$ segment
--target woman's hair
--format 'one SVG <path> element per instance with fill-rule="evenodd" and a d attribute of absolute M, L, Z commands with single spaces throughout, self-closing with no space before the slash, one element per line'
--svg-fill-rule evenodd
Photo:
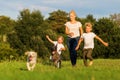
<path fill-rule="evenodd" d="M 73 10 L 71 10 L 69 14 L 69 16 L 72 12 L 75 16 L 77 16 L 75 11 Z"/>
<path fill-rule="evenodd" d="M 85 23 L 85 27 L 89 27 L 92 28 L 92 24 L 90 22 L 86 22 L 88 23 Z"/>

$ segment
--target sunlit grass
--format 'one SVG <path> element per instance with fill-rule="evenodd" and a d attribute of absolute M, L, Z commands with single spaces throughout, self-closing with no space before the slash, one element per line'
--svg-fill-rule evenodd
<path fill-rule="evenodd" d="M 119 77 L 120 71 L 120 60 L 117 59 L 113 60 L 115 59 L 96 59 L 95 61 L 94 59 L 94 63 L 93 65 L 89 67 L 85 67 L 82 60 L 78 60 L 77 62 L 77 66 L 76 67 L 72 67 L 70 61 L 62 61 L 62 65 L 61 69 L 58 69 L 56 68 L 52 65 L 37 63 L 36 67 L 35 67 L 34 71 L 27 71 L 26 64 L 26 63 L 21 61 L 3 62 L 0 63 L 0 79 L 3 80 L 120 80 L 120 75 Z"/>

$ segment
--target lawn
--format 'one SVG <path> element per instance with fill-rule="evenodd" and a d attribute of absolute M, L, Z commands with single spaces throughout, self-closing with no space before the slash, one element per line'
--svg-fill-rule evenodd
<path fill-rule="evenodd" d="M 4 61 L 5 62 L 0 62 L 0 80 L 120 80 L 120 60 L 118 59 L 95 59 L 93 65 L 89 67 L 85 67 L 82 60 L 78 60 L 77 62 L 77 66 L 76 67 L 72 67 L 70 63 L 70 61 L 64 61 L 63 60 L 61 69 L 58 69 L 56 68 L 52 65 L 37 63 L 36 67 L 35 67 L 34 71 L 27 71 L 26 67 L 26 63 L 21 61 L 14 61 L 10 62 Z"/>

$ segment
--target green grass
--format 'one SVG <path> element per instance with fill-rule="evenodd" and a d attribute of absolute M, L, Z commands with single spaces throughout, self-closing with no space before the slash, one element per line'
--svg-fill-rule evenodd
<path fill-rule="evenodd" d="M 94 63 L 93 65 L 89 67 L 85 67 L 82 60 L 78 60 L 77 62 L 77 66 L 76 67 L 72 67 L 70 61 L 63 61 L 62 64 L 62 68 L 60 69 L 58 69 L 51 65 L 44 65 L 40 63 L 37 63 L 36 67 L 35 67 L 34 71 L 27 71 L 26 67 L 26 63 L 21 61 L 3 62 L 1 62 L 0 65 L 0 80 L 120 80 L 120 60 L 118 59 L 96 59 L 95 61 L 94 59 Z"/>

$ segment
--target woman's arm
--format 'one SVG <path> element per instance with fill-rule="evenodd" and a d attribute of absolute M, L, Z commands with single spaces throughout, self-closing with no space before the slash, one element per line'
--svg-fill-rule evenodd
<path fill-rule="evenodd" d="M 80 33 L 81 37 L 83 33 L 83 30 L 81 26 L 80 28 Z"/>
<path fill-rule="evenodd" d="M 68 36 L 69 34 L 69 30 L 67 26 L 65 28 L 65 32 Z"/>
<path fill-rule="evenodd" d="M 65 32 L 66 34 L 72 37 L 73 35 L 74 37 L 74 33 L 73 32 L 69 32 L 69 30 L 67 26 L 66 25 Z"/>

